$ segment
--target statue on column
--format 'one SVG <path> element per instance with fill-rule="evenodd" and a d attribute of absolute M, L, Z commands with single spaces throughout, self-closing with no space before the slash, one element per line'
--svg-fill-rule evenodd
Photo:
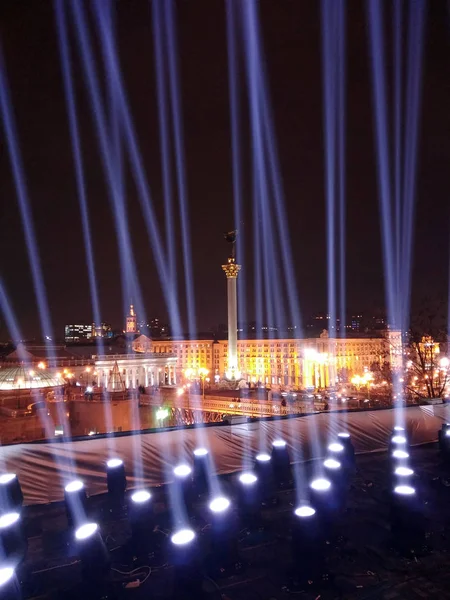
<path fill-rule="evenodd" d="M 224 237 L 226 241 L 230 244 L 231 244 L 231 258 L 235 259 L 235 252 L 236 240 L 238 232 L 238 230 L 234 230 L 229 232 L 224 233 Z"/>

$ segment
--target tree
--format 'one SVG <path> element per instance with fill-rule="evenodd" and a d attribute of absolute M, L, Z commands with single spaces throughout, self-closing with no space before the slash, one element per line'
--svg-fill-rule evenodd
<path fill-rule="evenodd" d="M 447 356 L 447 325 L 446 308 L 443 302 L 438 300 L 425 300 L 412 316 L 411 325 L 407 338 L 405 352 L 404 387 L 411 394 L 417 397 L 440 398 L 444 393 L 446 386 L 450 383 L 449 360 Z"/>
<path fill-rule="evenodd" d="M 385 356 L 383 356 L 381 361 L 372 363 L 370 370 L 373 375 L 373 381 L 375 385 L 386 384 L 386 385 L 391 384 L 393 379 L 391 366 L 388 357 L 388 352 L 385 352 Z"/>

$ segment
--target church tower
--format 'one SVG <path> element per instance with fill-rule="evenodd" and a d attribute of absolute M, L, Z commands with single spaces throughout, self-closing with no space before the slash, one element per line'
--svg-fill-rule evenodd
<path fill-rule="evenodd" d="M 126 318 L 126 333 L 129 334 L 134 334 L 138 333 L 137 328 L 137 319 L 136 312 L 135 312 L 133 304 L 130 304 L 130 308 L 129 313 Z"/>

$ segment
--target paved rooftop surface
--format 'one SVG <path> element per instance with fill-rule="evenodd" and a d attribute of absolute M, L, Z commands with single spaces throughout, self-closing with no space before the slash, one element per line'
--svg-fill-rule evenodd
<path fill-rule="evenodd" d="M 310 584 L 296 586 L 291 575 L 290 523 L 295 501 L 294 490 L 286 489 L 277 493 L 277 503 L 263 510 L 263 529 L 251 535 L 242 529 L 239 534 L 239 553 L 244 567 L 237 573 L 210 573 L 211 577 L 203 579 L 206 598 L 228 600 L 282 600 L 290 598 L 367 600 L 372 599 L 395 600 L 450 599 L 450 465 L 446 466 L 435 445 L 411 449 L 411 464 L 417 475 L 416 483 L 425 520 L 426 538 L 424 544 L 413 553 L 401 553 L 394 545 L 389 525 L 388 480 L 388 456 L 384 453 L 357 456 L 357 471 L 352 480 L 346 508 L 337 520 L 334 533 L 325 545 L 325 564 L 321 579 Z M 102 533 L 112 558 L 112 568 L 106 589 L 100 592 L 84 588 L 81 582 L 80 566 L 68 534 L 64 507 L 60 505 L 25 508 L 29 544 L 27 556 L 19 571 L 25 598 L 79 598 L 83 596 L 140 599 L 164 599 L 173 597 L 173 568 L 167 563 L 164 550 L 170 531 L 167 499 L 162 488 L 153 493 L 160 527 L 161 552 L 148 558 L 135 559 L 128 543 L 130 533 L 127 518 L 114 518 L 108 510 L 106 496 L 89 499 L 91 515 L 101 524 Z M 210 541 L 207 514 L 204 502 L 198 502 L 192 524 L 199 536 L 204 554 L 208 554 Z M 222 480 L 226 493 L 233 495 L 233 477 Z M 124 584 L 137 578 L 141 580 L 147 578 L 138 588 L 126 589 Z M 141 567 L 140 571 L 127 575 L 130 571 Z"/>

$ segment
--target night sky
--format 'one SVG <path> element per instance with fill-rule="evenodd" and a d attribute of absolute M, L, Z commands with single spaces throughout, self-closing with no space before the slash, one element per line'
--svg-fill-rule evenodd
<path fill-rule="evenodd" d="M 93 319 L 91 305 L 52 1 L 3 0 L 0 4 L 0 35 L 13 103 L 55 335 L 62 337 L 64 323 Z M 320 18 L 318 0 L 260 0 L 260 12 L 269 82 L 291 233 L 296 275 L 303 315 L 326 310 L 326 248 Z M 226 321 L 226 284 L 220 267 L 229 252 L 222 233 L 233 227 L 233 210 L 225 14 L 223 0 L 180 0 L 177 4 L 182 101 L 198 327 L 203 331 Z M 450 179 L 450 27 L 445 1 L 433 0 L 428 5 L 425 40 L 417 181 L 417 205 L 413 278 L 414 297 L 447 292 Z M 378 211 L 370 67 L 364 2 L 357 0 L 348 2 L 347 165 L 347 298 L 350 311 L 384 310 L 382 260 Z M 122 69 L 157 214 L 162 218 L 163 207 L 150 7 L 146 0 L 117 1 L 118 42 Z M 115 231 L 97 143 L 81 70 L 75 63 L 75 81 L 81 129 L 87 189 L 103 320 L 118 328 L 123 327 L 123 308 Z M 0 176 L 1 196 L 0 244 L 2 277 L 25 335 L 39 335 L 39 321 L 6 144 L 1 130 Z M 167 316 L 134 186 L 128 173 L 127 200 L 134 249 L 148 317 Z M 245 220 L 238 227 L 248 249 L 252 247 L 251 178 L 248 155 L 244 161 Z M 3 323 L 1 337 L 8 336 Z"/>

